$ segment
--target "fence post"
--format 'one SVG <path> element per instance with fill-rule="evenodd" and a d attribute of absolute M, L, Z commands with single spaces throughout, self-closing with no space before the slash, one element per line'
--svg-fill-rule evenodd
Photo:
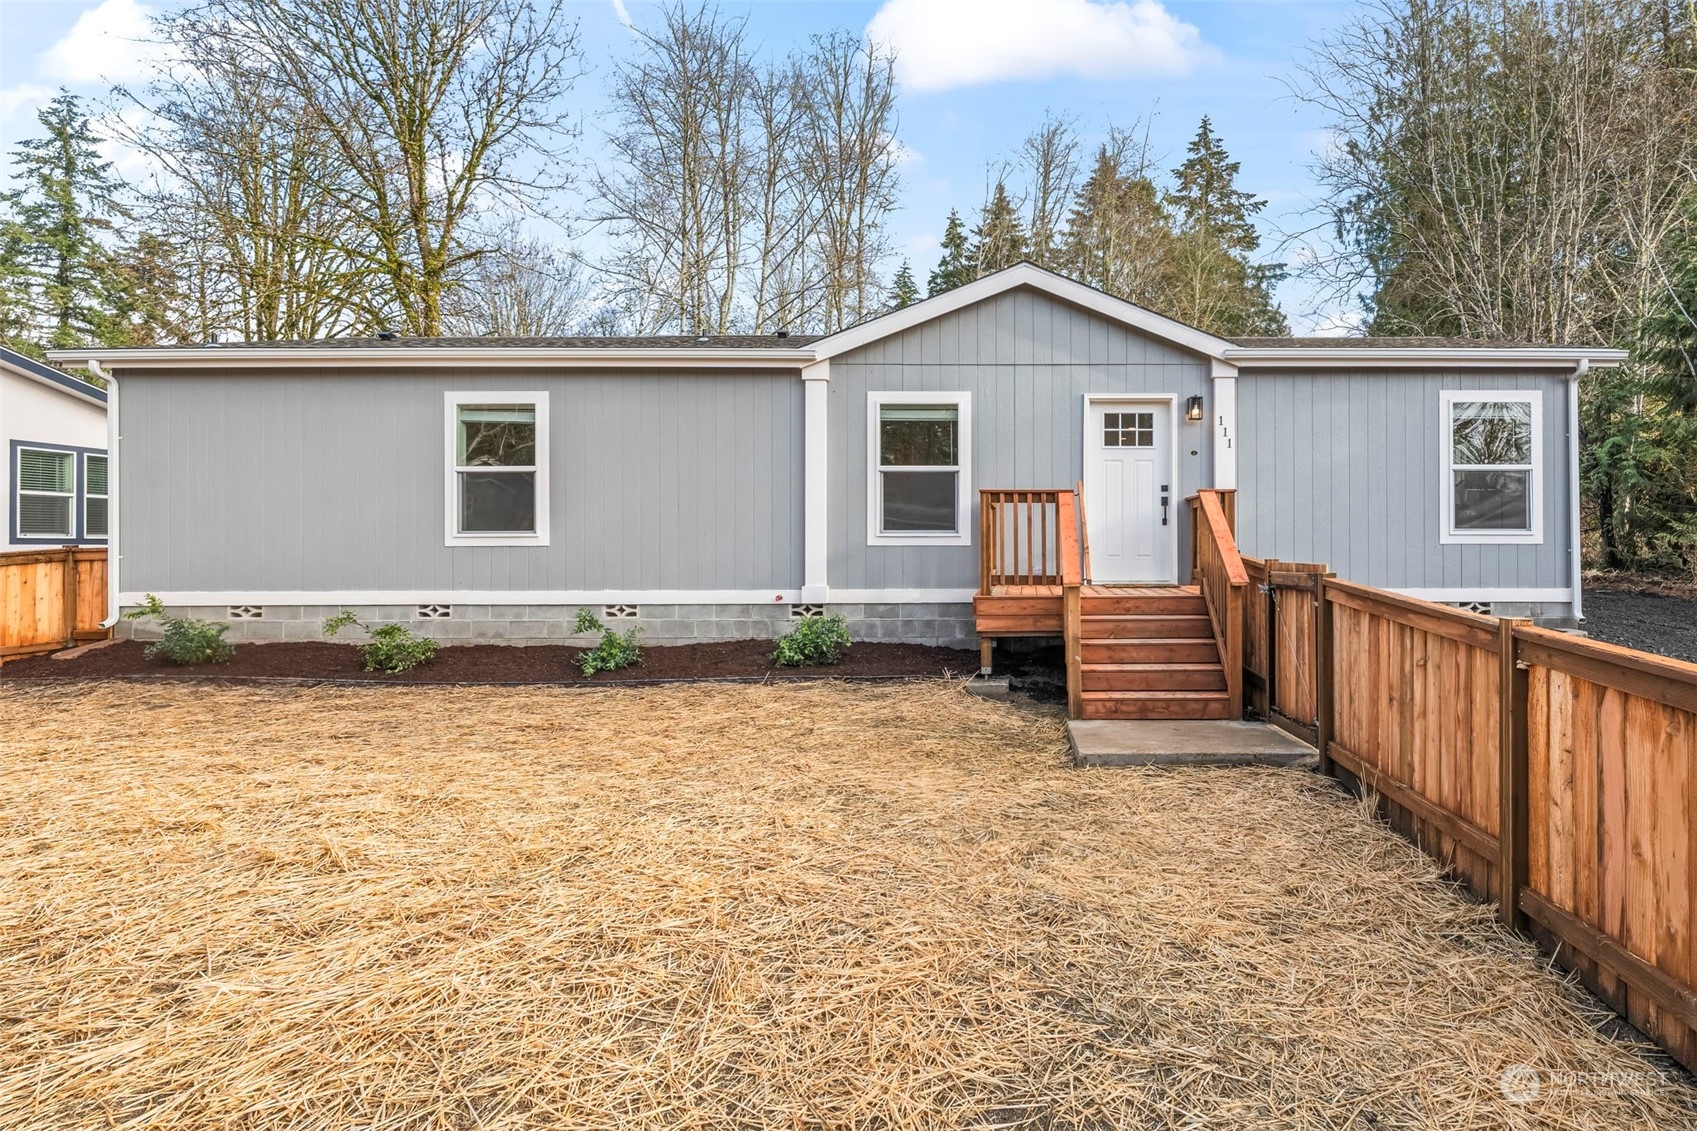
<path fill-rule="evenodd" d="M 70 648 L 75 645 L 77 610 L 78 602 L 75 546 L 66 546 L 62 566 L 62 589 L 65 647 Z"/>
<path fill-rule="evenodd" d="M 1514 631 L 1525 620 L 1499 619 L 1499 770 L 1500 774 L 1499 853 L 1498 867 L 1500 916 L 1503 923 L 1511 929 L 1521 927 L 1520 892 L 1528 876 L 1528 750 L 1527 717 L 1528 680 L 1525 669 L 1518 661 L 1518 643 Z"/>
<path fill-rule="evenodd" d="M 1315 624 L 1316 647 L 1315 684 L 1317 745 L 1319 756 L 1319 772 L 1329 776 L 1333 775 L 1334 768 L 1329 749 L 1334 734 L 1333 667 L 1333 621 L 1331 605 L 1327 595 L 1327 581 L 1336 575 L 1331 573 L 1316 575 L 1315 598 L 1317 602 Z"/>

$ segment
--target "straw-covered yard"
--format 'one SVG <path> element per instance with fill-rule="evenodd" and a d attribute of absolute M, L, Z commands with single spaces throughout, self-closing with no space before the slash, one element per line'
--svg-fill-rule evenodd
<path fill-rule="evenodd" d="M 1312 1128 L 1677 1127 L 1693 1122 L 1691 1093 L 1640 1048 L 1608 1033 L 1601 1009 L 1439 880 L 1432 866 L 1326 783 L 1300 771 L 1078 771 L 1066 767 L 1058 718 L 974 699 L 947 685 L 663 688 L 659 690 L 259 689 L 99 684 L 0 688 L 0 1128 L 47 1128 Z M 1547 1073 L 1536 1100 L 1510 1103 L 1499 1084 L 1504 1069 L 1522 1061 Z"/>

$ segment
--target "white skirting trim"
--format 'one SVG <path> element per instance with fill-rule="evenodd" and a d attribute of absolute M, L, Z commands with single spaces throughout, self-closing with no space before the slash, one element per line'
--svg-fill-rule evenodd
<path fill-rule="evenodd" d="M 1570 602 L 1573 598 L 1573 591 L 1567 588 L 1398 588 L 1391 591 L 1410 597 L 1436 602 L 1518 602 L 1533 603 Z"/>
<path fill-rule="evenodd" d="M 397 590 L 391 591 L 163 591 L 156 594 L 164 604 L 172 606 L 259 605 L 366 605 L 445 604 L 533 605 L 654 604 L 775 604 L 802 603 L 799 590 L 696 590 L 516 591 Z M 120 604 L 133 605 L 145 600 L 145 594 L 132 592 L 119 594 Z"/>
<path fill-rule="evenodd" d="M 752 590 L 456 591 L 452 590 L 376 591 L 162 591 L 155 594 L 168 606 L 269 605 L 333 606 L 338 605 L 479 604 L 507 606 L 625 604 L 695 605 L 828 603 L 833 604 L 921 604 L 970 603 L 977 589 L 956 589 L 829 589 L 824 596 L 805 596 L 801 590 Z M 118 595 L 120 605 L 138 605 L 145 599 L 145 593 L 127 592 Z"/>

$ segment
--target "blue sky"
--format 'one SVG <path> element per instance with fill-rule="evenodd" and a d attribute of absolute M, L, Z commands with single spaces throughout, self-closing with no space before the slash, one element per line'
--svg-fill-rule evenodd
<path fill-rule="evenodd" d="M 892 221 L 895 241 L 923 279 L 950 206 L 968 210 L 982 201 L 987 163 L 1009 156 L 1048 109 L 1076 116 L 1087 137 L 1140 118 L 1149 124 L 1152 146 L 1165 168 L 1178 163 L 1200 117 L 1207 113 L 1241 170 L 1240 185 L 1269 200 L 1262 224 L 1268 248 L 1284 233 L 1306 230 L 1315 189 L 1309 165 L 1326 136 L 1324 119 L 1288 93 L 1308 45 L 1357 11 L 1347 3 L 1150 0 L 871 0 L 866 3 L 769 1 L 721 6 L 746 11 L 754 40 L 780 54 L 819 31 L 866 28 L 897 46 L 902 86 L 899 137 L 906 150 L 900 208 Z M 173 5 L 171 0 L 0 0 L 0 145 L 6 152 L 35 131 L 34 111 L 61 86 L 96 97 L 114 80 L 138 82 L 146 73 L 145 16 Z M 591 68 L 572 96 L 587 123 L 579 151 L 589 161 L 597 151 L 594 121 L 611 61 L 627 50 L 631 36 L 622 21 L 651 19 L 654 9 L 640 0 L 586 0 L 573 6 Z M 1349 313 L 1322 305 L 1301 280 L 1291 280 L 1279 294 L 1296 332 L 1334 330 Z"/>

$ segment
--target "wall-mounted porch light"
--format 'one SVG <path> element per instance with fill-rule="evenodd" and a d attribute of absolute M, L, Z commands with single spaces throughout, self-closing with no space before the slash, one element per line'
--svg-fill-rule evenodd
<path fill-rule="evenodd" d="M 1193 395 L 1187 399 L 1185 416 L 1188 421 L 1196 422 L 1203 420 L 1203 397 L 1199 395 Z"/>

